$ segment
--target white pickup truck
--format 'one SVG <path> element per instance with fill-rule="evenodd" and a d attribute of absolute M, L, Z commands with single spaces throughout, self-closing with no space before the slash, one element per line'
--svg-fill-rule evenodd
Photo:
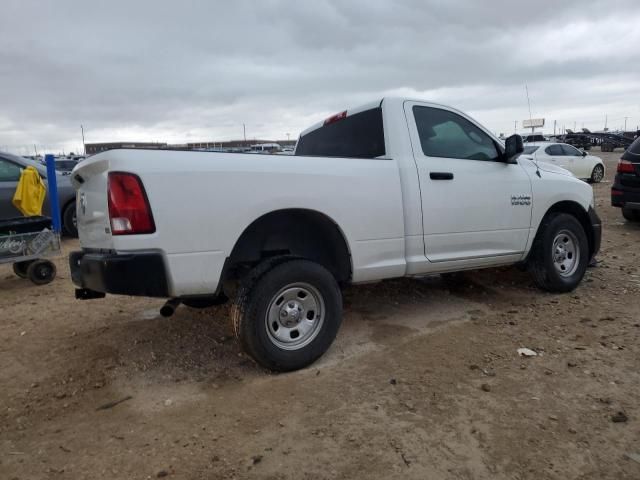
<path fill-rule="evenodd" d="M 342 319 L 341 286 L 404 276 L 417 276 L 515 264 L 528 267 L 539 287 L 558 293 L 576 288 L 600 245 L 601 225 L 595 212 L 592 188 L 561 168 L 520 157 L 522 140 L 515 135 L 502 144 L 493 134 L 460 111 L 443 105 L 407 99 L 387 98 L 334 115 L 301 133 L 293 156 L 159 150 L 112 150 L 93 156 L 75 167 L 71 177 L 77 189 L 77 217 L 81 249 L 69 257 L 77 298 L 100 298 L 106 293 L 168 298 L 163 311 L 169 315 L 180 302 L 196 309 L 233 299 L 234 331 L 246 351 L 260 364 L 280 372 L 305 367 L 323 354 L 334 340 Z"/>

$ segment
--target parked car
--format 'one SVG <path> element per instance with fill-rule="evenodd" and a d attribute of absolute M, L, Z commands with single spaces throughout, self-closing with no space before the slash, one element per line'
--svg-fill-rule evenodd
<path fill-rule="evenodd" d="M 640 221 L 640 136 L 626 149 L 617 166 L 617 171 L 611 191 L 611 199 L 613 207 L 620 207 L 624 218 L 630 221 L 636 222 Z"/>
<path fill-rule="evenodd" d="M 62 158 L 63 159 L 56 159 L 55 163 L 55 167 L 57 171 L 68 175 L 78 163 L 78 160 Z"/>
<path fill-rule="evenodd" d="M 34 166 L 45 181 L 47 176 L 46 167 L 38 162 L 0 151 L 0 219 L 4 219 L 21 216 L 21 212 L 13 206 L 12 201 L 22 170 L 28 166 Z M 77 237 L 76 218 L 75 190 L 69 180 L 69 176 L 58 172 L 57 181 L 59 203 L 63 229 L 67 235 Z M 50 215 L 49 199 L 45 199 L 43 210 L 43 215 Z"/>
<path fill-rule="evenodd" d="M 565 143 L 545 142 L 538 142 L 534 144 L 529 144 L 524 147 L 524 154 L 535 161 L 550 163 L 564 168 L 572 173 L 578 178 L 595 183 L 601 182 L 605 175 L 605 167 L 602 159 L 598 157 L 579 150 L 573 146 Z"/>
<path fill-rule="evenodd" d="M 457 109 L 421 101 L 387 98 L 333 116 L 302 132 L 293 156 L 147 150 L 113 150 L 95 155 L 77 166 L 71 178 L 79 193 L 78 227 L 82 250 L 70 254 L 70 265 L 77 298 L 99 298 L 106 293 L 170 298 L 161 311 L 169 315 L 179 303 L 198 308 L 234 298 L 233 328 L 244 349 L 259 363 L 274 370 L 294 370 L 310 364 L 325 352 L 337 334 L 342 318 L 342 287 L 347 284 L 516 264 L 527 265 L 539 287 L 557 293 L 575 289 L 600 246 L 601 223 L 595 212 L 592 188 L 560 167 L 520 157 L 523 139 L 515 134 L 503 144 L 488 130 Z"/>
<path fill-rule="evenodd" d="M 548 139 L 542 133 L 538 132 L 536 133 L 527 133 L 522 135 L 523 141 L 524 143 L 539 142 L 547 141 Z"/>

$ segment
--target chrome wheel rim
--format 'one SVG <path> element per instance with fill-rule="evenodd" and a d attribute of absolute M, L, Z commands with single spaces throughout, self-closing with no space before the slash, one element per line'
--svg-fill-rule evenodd
<path fill-rule="evenodd" d="M 598 165 L 594 168 L 593 177 L 594 182 L 600 182 L 602 179 L 604 175 L 604 170 L 602 166 Z"/>
<path fill-rule="evenodd" d="M 553 262 L 556 271 L 563 277 L 568 277 L 574 274 L 578 267 L 580 259 L 580 250 L 577 238 L 574 233 L 568 230 L 563 230 L 558 233 L 554 239 L 552 248 Z"/>
<path fill-rule="evenodd" d="M 310 284 L 302 283 L 288 284 L 278 291 L 271 299 L 265 316 L 265 325 L 269 340 L 276 346 L 284 350 L 297 350 L 305 347 L 315 339 L 321 330 L 324 320 L 325 305 L 322 296 L 318 290 Z"/>

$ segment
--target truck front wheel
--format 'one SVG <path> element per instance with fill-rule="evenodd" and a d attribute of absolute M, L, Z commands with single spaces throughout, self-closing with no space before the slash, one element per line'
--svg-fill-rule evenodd
<path fill-rule="evenodd" d="M 262 366 L 277 371 L 292 371 L 308 366 L 325 353 L 335 338 L 342 320 L 342 298 L 340 289 L 333 275 L 321 265 L 307 260 L 294 258 L 268 262 L 257 267 L 239 289 L 232 313 L 234 332 L 246 352 Z"/>
<path fill-rule="evenodd" d="M 532 250 L 529 262 L 529 266 L 537 285 L 544 290 L 561 293 L 571 291 L 576 288 L 584 276 L 589 260 L 588 240 L 581 224 L 574 216 L 563 213 L 553 213 L 543 220 Z"/>

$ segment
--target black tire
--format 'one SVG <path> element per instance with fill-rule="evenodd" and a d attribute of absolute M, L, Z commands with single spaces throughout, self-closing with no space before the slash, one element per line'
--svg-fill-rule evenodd
<path fill-rule="evenodd" d="M 232 312 L 233 329 L 243 348 L 257 363 L 269 369 L 277 371 L 291 371 L 307 367 L 325 353 L 335 338 L 342 320 L 342 298 L 339 286 L 332 274 L 321 265 L 307 260 L 287 257 L 280 259 L 270 260 L 258 266 L 245 280 L 240 287 Z M 311 302 L 317 301 L 317 310 L 304 309 L 300 311 L 300 323 L 304 322 L 304 314 L 312 314 L 311 324 L 316 321 L 320 324 L 312 326 L 313 336 L 308 336 L 308 342 L 289 350 L 278 345 L 270 325 L 274 325 L 276 331 L 280 328 L 289 333 L 291 342 L 297 341 L 293 334 L 298 326 L 281 326 L 268 317 L 269 311 L 280 311 L 293 304 L 286 300 L 279 304 L 285 293 L 297 288 L 308 288 L 312 295 Z M 304 341 L 306 334 L 302 333 L 299 341 Z"/>
<path fill-rule="evenodd" d="M 26 278 L 29 276 L 28 275 L 27 271 L 30 264 L 33 263 L 33 260 L 29 261 L 25 261 L 13 263 L 13 270 L 16 275 L 21 278 Z"/>
<path fill-rule="evenodd" d="M 627 208 L 622 208 L 622 214 L 625 219 L 630 222 L 636 222 L 640 221 L 640 211 Z"/>
<path fill-rule="evenodd" d="M 537 285 L 542 289 L 551 292 L 563 293 L 574 290 L 583 278 L 590 259 L 588 240 L 585 232 L 581 224 L 574 216 L 563 213 L 553 213 L 544 218 L 534 243 L 529 261 L 529 268 Z M 565 265 L 571 265 L 570 269 L 563 273 L 559 273 L 562 267 L 569 268 Z M 565 261 L 561 263 L 556 255 L 565 255 Z M 570 254 L 570 250 L 566 245 L 574 245 L 574 252 Z M 556 239 L 561 252 L 556 250 Z"/>
<path fill-rule="evenodd" d="M 56 268 L 54 264 L 47 260 L 35 260 L 28 266 L 27 273 L 29 279 L 36 285 L 42 285 L 50 283 L 56 277 Z"/>
<path fill-rule="evenodd" d="M 65 233 L 69 236 L 74 238 L 78 237 L 77 223 L 76 216 L 76 206 L 75 202 L 71 202 L 65 208 L 63 212 L 62 218 L 63 228 Z"/>
<path fill-rule="evenodd" d="M 603 165 L 599 164 L 598 164 L 596 165 L 595 165 L 590 178 L 590 182 L 593 183 L 597 183 L 601 182 L 604 178 L 604 169 Z"/>

